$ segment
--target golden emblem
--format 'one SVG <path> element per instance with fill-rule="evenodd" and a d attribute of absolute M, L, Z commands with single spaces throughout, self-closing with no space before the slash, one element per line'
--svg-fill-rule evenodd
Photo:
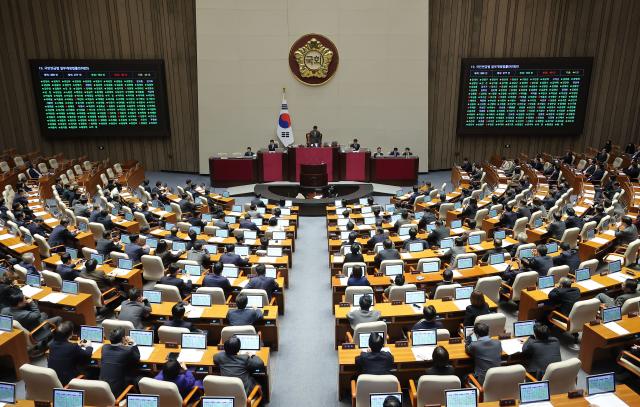
<path fill-rule="evenodd" d="M 311 38 L 306 44 L 295 51 L 294 55 L 298 65 L 300 74 L 304 78 L 326 78 L 328 74 L 330 64 L 333 58 L 334 53 L 315 38 Z"/>

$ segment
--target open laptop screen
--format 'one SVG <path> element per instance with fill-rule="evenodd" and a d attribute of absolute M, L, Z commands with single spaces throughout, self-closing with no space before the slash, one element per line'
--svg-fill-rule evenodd
<path fill-rule="evenodd" d="M 613 372 L 601 374 L 586 376 L 587 390 L 588 394 L 592 395 L 611 392 L 615 392 L 615 375 Z"/>
<path fill-rule="evenodd" d="M 127 407 L 159 407 L 159 396 L 155 395 L 135 394 L 128 394 L 127 397 Z"/>
<path fill-rule="evenodd" d="M 370 406 L 373 407 L 383 407 L 385 399 L 390 396 L 395 397 L 400 403 L 402 406 L 402 393 L 397 392 L 395 393 L 371 393 L 370 396 Z"/>
<path fill-rule="evenodd" d="M 539 381 L 541 382 L 525 383 L 520 383 L 519 386 L 520 400 L 520 404 L 542 402 L 550 400 L 550 390 L 548 381 Z"/>
<path fill-rule="evenodd" d="M 618 321 L 622 319 L 621 311 L 621 307 L 610 307 L 602 310 L 602 322 L 605 323 L 616 321 Z"/>
<path fill-rule="evenodd" d="M 533 329 L 535 325 L 535 321 L 534 320 L 522 321 L 514 322 L 514 337 L 525 337 L 532 336 L 534 333 Z"/>
<path fill-rule="evenodd" d="M 234 407 L 235 399 L 234 397 L 204 397 L 201 399 L 202 403 L 202 407 Z"/>
<path fill-rule="evenodd" d="M 445 407 L 477 407 L 477 389 L 472 389 L 445 390 Z"/>
<path fill-rule="evenodd" d="M 53 391 L 53 407 L 84 407 L 84 390 L 74 390 L 55 388 Z"/>
<path fill-rule="evenodd" d="M 12 383 L 0 382 L 0 403 L 15 403 L 16 399 L 15 384 Z"/>
<path fill-rule="evenodd" d="M 198 333 L 183 333 L 181 337 L 181 347 L 187 349 L 206 349 L 207 343 L 207 335 Z"/>
<path fill-rule="evenodd" d="M 418 330 L 412 330 L 411 333 L 412 342 L 412 346 L 424 346 L 429 345 L 434 346 L 437 342 L 437 331 L 434 329 L 420 329 Z"/>

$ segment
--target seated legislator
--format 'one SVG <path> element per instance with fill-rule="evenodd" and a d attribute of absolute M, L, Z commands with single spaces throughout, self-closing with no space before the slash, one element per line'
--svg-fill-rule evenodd
<path fill-rule="evenodd" d="M 413 154 L 410 149 L 409 147 L 405 147 L 404 152 L 403 151 L 402 155 L 404 158 L 408 158 L 412 156 L 413 156 Z"/>
<path fill-rule="evenodd" d="M 380 311 L 375 309 L 371 309 L 372 303 L 372 298 L 368 295 L 364 295 L 360 297 L 359 304 L 360 309 L 355 309 L 347 313 L 347 318 L 349 322 L 352 329 L 354 329 L 359 323 L 370 322 L 375 322 L 379 320 L 381 315 Z"/>
<path fill-rule="evenodd" d="M 377 158 L 384 157 L 384 154 L 382 150 L 382 147 L 378 146 L 376 149 L 376 150 L 373 155 L 373 158 Z"/>
<path fill-rule="evenodd" d="M 633 223 L 631 217 L 627 216 L 623 216 L 621 220 L 621 225 L 615 233 L 615 237 L 617 238 L 619 244 L 625 245 L 629 244 L 638 238 L 638 232 L 636 227 Z"/>
<path fill-rule="evenodd" d="M 387 297 L 392 287 L 400 287 L 404 285 L 406 280 L 404 274 L 399 274 L 392 278 L 392 280 L 391 285 L 387 286 L 384 290 L 384 293 Z"/>
<path fill-rule="evenodd" d="M 392 260 L 401 259 L 400 253 L 394 248 L 393 243 L 390 239 L 385 239 L 383 242 L 383 250 L 379 251 L 374 258 L 374 263 L 376 268 L 380 267 L 382 261 L 388 260 Z"/>
<path fill-rule="evenodd" d="M 556 306 L 556 310 L 562 314 L 568 316 L 573 306 L 580 298 L 580 290 L 576 287 L 572 287 L 572 280 L 566 276 L 560 279 L 558 286 L 550 291 L 548 295 L 550 301 L 552 305 Z"/>
<path fill-rule="evenodd" d="M 173 316 L 168 320 L 163 323 L 163 326 L 166 326 L 180 328 L 186 328 L 192 331 L 194 330 L 192 323 L 184 320 L 184 316 L 186 311 L 185 308 L 184 303 L 180 302 L 173 305 L 171 312 Z"/>
<path fill-rule="evenodd" d="M 121 252 L 119 246 L 112 240 L 111 235 L 111 231 L 105 230 L 101 238 L 96 241 L 96 249 L 98 253 L 106 257 L 112 252 Z"/>
<path fill-rule="evenodd" d="M 361 253 L 361 247 L 359 243 L 355 242 L 353 244 L 352 242 L 350 249 L 350 253 L 346 253 L 344 258 L 344 262 L 342 263 L 359 262 L 364 262 L 364 258 L 362 254 Z M 357 232 L 356 235 L 357 237 Z"/>
<path fill-rule="evenodd" d="M 76 234 L 69 231 L 67 228 L 69 224 L 69 220 L 63 218 L 60 222 L 60 224 L 54 227 L 49 236 L 48 243 L 52 248 L 56 246 L 63 246 L 74 247 L 74 238 Z"/>
<path fill-rule="evenodd" d="M 410 246 L 415 243 L 415 244 L 419 244 L 422 245 L 422 249 L 424 250 L 428 249 L 429 245 L 425 240 L 417 238 L 417 230 L 414 228 L 410 228 L 409 231 L 409 239 L 406 240 L 403 245 L 403 250 L 408 251 Z"/>
<path fill-rule="evenodd" d="M 347 281 L 347 286 L 369 286 L 370 284 L 366 276 L 367 275 L 363 275 L 363 270 L 361 266 L 353 266 L 352 272 Z"/>
<path fill-rule="evenodd" d="M 382 351 L 384 344 L 384 338 L 376 332 L 372 332 L 369 337 L 369 349 L 362 351 L 360 355 L 355 358 L 355 362 L 356 370 L 361 374 L 365 374 L 384 375 L 391 374 L 391 371 L 394 367 L 394 357 L 389 351 Z"/>
<path fill-rule="evenodd" d="M 214 357 L 214 364 L 219 367 L 221 376 L 230 377 L 236 377 L 242 380 L 246 393 L 250 394 L 253 388 L 258 385 L 254 377 L 252 376 L 252 372 L 260 371 L 264 370 L 264 362 L 258 357 L 254 355 L 239 354 L 241 348 L 241 344 L 238 337 L 232 336 L 225 341 L 223 346 L 224 350 L 217 353 Z"/>
<path fill-rule="evenodd" d="M 14 290 L 9 293 L 10 295 L 8 300 L 9 306 L 0 311 L 1 314 L 11 316 L 16 321 L 20 323 L 26 330 L 31 331 L 33 330 L 45 321 L 57 326 L 62 322 L 62 318 L 58 315 L 49 319 L 47 314 L 39 310 L 37 303 L 33 299 L 25 297 L 21 290 Z"/>
<path fill-rule="evenodd" d="M 455 371 L 454 367 L 450 364 L 450 357 L 448 352 L 446 348 L 442 346 L 436 346 L 433 352 L 432 357 L 432 366 L 426 369 L 426 375 L 436 375 L 440 376 L 449 375 L 455 375 Z"/>
<path fill-rule="evenodd" d="M 483 262 L 488 262 L 492 254 L 498 254 L 502 253 L 506 255 L 509 252 L 503 246 L 503 240 L 499 238 L 494 237 L 493 241 L 494 247 L 493 249 L 487 250 L 480 260 Z"/>
<path fill-rule="evenodd" d="M 312 147 L 320 147 L 322 144 L 322 134 L 318 129 L 317 125 L 314 125 L 312 130 L 307 134 L 307 144 Z"/>
<path fill-rule="evenodd" d="M 125 244 L 125 252 L 128 256 L 130 260 L 132 260 L 134 264 L 140 263 L 142 255 L 148 255 L 150 250 L 148 245 L 144 244 L 142 240 L 138 234 L 131 234 L 130 237 L 130 243 Z"/>
<path fill-rule="evenodd" d="M 239 267 L 244 267 L 248 265 L 248 260 L 244 259 L 239 255 L 234 252 L 235 248 L 235 244 L 227 244 L 225 247 L 225 253 L 221 255 L 219 261 L 224 264 L 232 264 Z"/>
<path fill-rule="evenodd" d="M 113 394 L 121 394 L 124 389 L 130 384 L 137 385 L 140 378 L 137 375 L 137 366 L 140 359 L 140 355 L 138 347 L 130 337 L 126 336 L 124 329 L 120 328 L 113 329 L 109 336 L 110 344 L 105 344 L 102 348 L 101 366 L 99 379 L 108 383 Z"/>
<path fill-rule="evenodd" d="M 230 326 L 253 325 L 263 317 L 263 313 L 261 309 L 251 308 L 247 309 L 248 299 L 245 293 L 239 293 L 236 298 L 236 309 L 231 308 L 228 310 L 226 318 Z"/>
<path fill-rule="evenodd" d="M 541 276 L 546 276 L 550 268 L 554 266 L 553 258 L 547 255 L 547 247 L 543 244 L 541 244 L 536 247 L 536 256 L 529 258 L 522 259 L 522 263 L 530 269 L 530 270 L 535 271 Z"/>
<path fill-rule="evenodd" d="M 128 292 L 128 299 L 122 302 L 121 306 L 121 310 L 119 314 L 118 319 L 122 321 L 130 321 L 136 329 L 143 329 L 144 325 L 142 321 L 150 315 L 152 309 L 147 299 L 144 298 L 141 291 L 135 288 L 131 288 Z"/>
<path fill-rule="evenodd" d="M 115 277 L 107 276 L 103 270 L 97 269 L 98 263 L 96 259 L 90 259 L 85 262 L 84 269 L 80 273 L 80 277 L 95 281 L 98 287 L 102 292 L 106 291 L 115 286 Z"/>
<path fill-rule="evenodd" d="M 224 265 L 220 262 L 213 263 L 211 267 L 211 261 L 209 257 L 208 257 L 203 260 L 203 272 L 206 272 L 202 285 L 204 287 L 218 287 L 224 290 L 225 294 L 229 294 L 232 289 L 229 279 L 221 275 L 224 268 Z M 209 269 L 211 269 L 212 273 L 208 272 Z"/>
<path fill-rule="evenodd" d="M 539 380 L 543 377 L 546 370 L 549 364 L 561 361 L 560 344 L 557 338 L 549 336 L 549 328 L 545 325 L 536 322 L 534 329 L 534 336 L 527 339 L 522 348 L 522 354 L 528 362 L 527 365 L 527 371 Z"/>
<path fill-rule="evenodd" d="M 423 308 L 423 318 L 418 321 L 412 328 L 412 330 L 425 329 L 439 329 L 443 328 L 442 322 L 437 320 L 437 313 L 435 308 L 433 305 L 429 305 Z"/>
<path fill-rule="evenodd" d="M 250 279 L 248 283 L 245 288 L 250 289 L 262 289 L 266 291 L 269 298 L 272 298 L 274 292 L 278 290 L 279 286 L 277 282 L 274 278 L 266 276 L 266 268 L 264 264 L 258 264 L 255 268 L 256 276 Z"/>
<path fill-rule="evenodd" d="M 392 151 L 389 154 L 389 156 L 394 157 L 399 157 L 401 154 L 398 149 L 398 147 L 394 147 Z"/>
<path fill-rule="evenodd" d="M 474 333 L 477 339 L 473 342 L 470 334 L 466 339 L 465 351 L 473 359 L 474 365 L 474 376 L 480 384 L 483 384 L 486 373 L 490 368 L 500 366 L 502 349 L 500 340 L 492 339 L 489 335 L 489 325 L 482 323 L 478 323 L 474 325 Z"/>
<path fill-rule="evenodd" d="M 453 278 L 453 271 L 448 268 L 443 271 L 442 276 L 443 280 L 436 283 L 436 284 L 432 289 L 430 293 L 430 298 L 434 298 L 435 297 L 435 293 L 438 287 L 442 285 L 447 285 L 452 284 L 454 283 Z"/>
<path fill-rule="evenodd" d="M 279 146 L 278 145 L 275 141 L 274 139 L 271 139 L 268 145 L 268 151 L 273 152 L 277 150 Z"/>
<path fill-rule="evenodd" d="M 192 281 L 188 280 L 186 283 L 183 279 L 176 277 L 180 269 L 177 264 L 173 263 L 174 264 L 170 264 L 166 271 L 164 276 L 157 283 L 162 284 L 174 286 L 178 288 L 181 296 L 183 298 L 190 294 L 193 288 Z"/>
<path fill-rule="evenodd" d="M 184 362 L 179 362 L 176 360 L 168 360 L 165 364 L 162 369 L 155 377 L 154 379 L 175 383 L 182 397 L 186 397 L 195 385 L 202 390 L 203 384 L 201 380 L 196 379 L 192 371 L 188 369 Z"/>
<path fill-rule="evenodd" d="M 429 234 L 427 239 L 430 244 L 439 246 L 442 239 L 448 238 L 450 235 L 450 229 L 445 225 L 443 220 L 439 219 L 435 221 L 435 227 Z"/>
<path fill-rule="evenodd" d="M 640 294 L 637 289 L 638 287 L 638 281 L 631 278 L 629 278 L 624 281 L 622 288 L 623 290 L 622 294 L 618 295 L 615 299 L 604 293 L 597 294 L 597 298 L 608 307 L 616 306 L 620 307 L 629 299 L 638 297 Z"/>
<path fill-rule="evenodd" d="M 68 341 L 73 333 L 73 323 L 69 321 L 63 321 L 57 328 L 54 334 L 53 339 L 49 344 L 48 363 L 48 367 L 55 371 L 60 381 L 63 385 L 67 385 L 70 380 L 78 376 L 83 369 L 82 368 L 90 361 L 93 349 L 87 341 L 83 340 L 78 343 Z"/>
<path fill-rule="evenodd" d="M 477 317 L 481 315 L 489 314 L 491 312 L 488 305 L 482 292 L 475 289 L 471 294 L 470 299 L 471 304 L 466 307 L 465 312 L 463 324 L 465 326 L 473 326 Z"/>
<path fill-rule="evenodd" d="M 380 227 L 379 226 L 376 230 L 375 234 L 368 239 L 367 244 L 366 244 L 369 249 L 373 249 L 374 248 L 376 244 L 384 242 L 387 238 L 384 229 Z"/>
<path fill-rule="evenodd" d="M 177 262 L 180 258 L 186 251 L 180 251 L 174 254 L 169 248 L 166 240 L 162 239 L 158 241 L 157 246 L 155 250 L 155 255 L 160 258 L 165 268 L 171 264 Z"/>
<path fill-rule="evenodd" d="M 74 265 L 72 261 L 71 255 L 68 253 L 62 253 L 60 256 L 60 261 L 63 262 L 56 267 L 56 272 L 61 276 L 62 280 L 71 281 L 80 276 L 80 272 L 74 268 Z"/>
<path fill-rule="evenodd" d="M 244 154 L 244 157 L 254 157 L 255 153 L 252 150 L 250 146 L 248 146 Z"/>
<path fill-rule="evenodd" d="M 570 272 L 574 272 L 578 267 L 581 261 L 580 260 L 579 253 L 577 249 L 571 249 L 569 243 L 564 242 L 559 245 L 562 251 L 558 256 L 553 258 L 553 262 L 554 266 L 558 266 L 565 265 L 569 266 Z"/>

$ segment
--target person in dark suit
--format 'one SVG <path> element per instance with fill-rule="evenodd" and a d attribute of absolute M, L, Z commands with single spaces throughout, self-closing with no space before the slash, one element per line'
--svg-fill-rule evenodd
<path fill-rule="evenodd" d="M 239 228 L 252 230 L 257 232 L 259 229 L 257 225 L 251 221 L 251 217 L 248 213 L 244 215 L 244 218 L 239 220 Z"/>
<path fill-rule="evenodd" d="M 96 241 L 96 249 L 98 253 L 104 255 L 106 258 L 113 251 L 117 252 L 121 252 L 119 246 L 115 244 L 111 237 L 111 232 L 105 230 L 102 237 Z"/>
<path fill-rule="evenodd" d="M 494 247 L 491 249 L 487 250 L 480 260 L 483 262 L 488 262 L 492 254 L 497 254 L 502 253 L 506 255 L 509 252 L 502 246 L 503 242 L 502 239 L 494 237 L 493 242 Z"/>
<path fill-rule="evenodd" d="M 162 239 L 158 241 L 157 246 L 155 250 L 155 256 L 160 257 L 164 267 L 168 267 L 171 264 L 177 262 L 180 258 L 185 252 L 182 250 L 174 254 L 169 248 L 166 240 Z"/>
<path fill-rule="evenodd" d="M 48 363 L 48 367 L 54 370 L 63 386 L 67 385 L 70 380 L 78 376 L 82 370 L 83 366 L 90 361 L 93 349 L 87 341 L 83 340 L 78 343 L 68 342 L 73 332 L 73 323 L 69 321 L 63 321 L 57 328 L 53 337 L 53 341 L 49 343 Z"/>
<path fill-rule="evenodd" d="M 401 226 L 410 224 L 411 222 L 409 211 L 405 210 L 404 208 L 401 212 L 401 217 L 395 222 L 393 227 L 395 232 L 398 232 Z"/>
<path fill-rule="evenodd" d="M 231 285 L 228 279 L 220 274 L 223 272 L 224 265 L 220 262 L 215 262 L 212 266 L 210 258 L 205 258 L 207 259 L 203 259 L 203 271 L 206 273 L 202 285 L 204 287 L 218 287 L 223 289 L 226 296 L 230 293 L 232 289 Z M 211 269 L 213 273 L 205 272 L 210 269 Z"/>
<path fill-rule="evenodd" d="M 566 277 L 560 279 L 558 287 L 555 288 L 549 292 L 548 296 L 551 304 L 555 306 L 557 311 L 566 316 L 568 316 L 573 306 L 580 298 L 580 290 L 576 287 L 572 287 L 572 280 Z"/>
<path fill-rule="evenodd" d="M 634 240 L 638 239 L 638 232 L 636 227 L 633 223 L 632 219 L 628 216 L 623 216 L 621 220 L 621 225 L 615 233 L 615 237 L 617 238 L 619 244 L 627 245 L 634 241 Z"/>
<path fill-rule="evenodd" d="M 183 303 L 180 302 L 175 304 L 172 308 L 172 317 L 168 320 L 163 323 L 163 326 L 175 327 L 180 328 L 186 328 L 190 330 L 190 331 L 194 331 L 193 324 L 190 322 L 184 320 L 185 311 L 186 311 Z"/>
<path fill-rule="evenodd" d="M 252 375 L 252 372 L 260 371 L 264 371 L 264 362 L 257 356 L 253 355 L 239 354 L 241 347 L 241 343 L 238 337 L 234 335 L 226 340 L 223 346 L 224 350 L 218 353 L 214 357 L 214 364 L 219 367 L 221 376 L 232 377 L 236 377 L 242 379 L 246 394 L 250 394 L 254 387 L 258 385 L 255 379 Z"/>
<path fill-rule="evenodd" d="M 363 352 L 355 358 L 355 362 L 356 370 L 361 374 L 367 374 L 382 375 L 391 374 L 391 371 L 394 367 L 394 357 L 389 351 L 382 351 L 384 344 L 384 338 L 376 332 L 372 332 L 369 337 L 369 349 Z"/>
<path fill-rule="evenodd" d="M 146 244 L 143 244 L 138 234 L 130 234 L 130 243 L 125 245 L 125 252 L 134 264 L 140 262 L 143 255 L 148 255 L 150 250 Z"/>
<path fill-rule="evenodd" d="M 122 321 L 130 321 L 136 329 L 144 329 L 143 320 L 150 315 L 152 309 L 147 299 L 142 296 L 142 291 L 132 287 L 128 292 L 128 299 L 121 303 L 121 310 L 119 314 L 118 319 Z"/>
<path fill-rule="evenodd" d="M 354 151 L 359 151 L 361 146 L 360 145 L 357 139 L 354 138 L 352 143 L 350 144 L 350 148 Z"/>
<path fill-rule="evenodd" d="M 470 326 L 474 325 L 475 321 L 478 316 L 488 314 L 491 312 L 482 292 L 475 289 L 470 296 L 470 300 L 471 304 L 466 307 L 463 322 L 463 326 Z"/>
<path fill-rule="evenodd" d="M 59 316 L 48 318 L 47 313 L 41 312 L 36 302 L 30 298 L 26 298 L 21 290 L 11 290 L 7 301 L 8 306 L 1 310 L 0 313 L 4 315 L 12 316 L 14 320 L 20 323 L 27 331 L 32 331 L 41 324 L 46 321 L 56 326 L 62 322 L 62 318 Z"/>
<path fill-rule="evenodd" d="M 589 216 L 585 216 L 585 223 L 593 221 L 594 222 L 595 222 L 597 226 L 599 223 L 606 214 L 604 208 L 604 206 L 600 205 L 596 205 L 594 210 L 595 212 L 594 214 Z"/>
<path fill-rule="evenodd" d="M 111 344 L 106 344 L 101 348 L 102 355 L 99 379 L 108 383 L 113 394 L 118 395 L 130 384 L 136 385 L 139 380 L 135 373 L 137 372 L 137 365 L 140 359 L 140 354 L 137 346 L 131 338 L 125 335 L 125 330 L 121 328 L 117 328 L 111 331 L 109 338 Z"/>
<path fill-rule="evenodd" d="M 592 174 L 588 179 L 591 183 L 599 184 L 603 177 L 605 172 L 604 167 L 602 164 L 596 164 L 595 169 Z"/>
<path fill-rule="evenodd" d="M 516 214 L 518 219 L 519 218 L 524 217 L 528 219 L 530 219 L 531 215 L 531 210 L 526 206 L 526 202 L 524 200 L 520 200 L 518 203 L 518 208 Z"/>
<path fill-rule="evenodd" d="M 527 339 L 522 348 L 522 355 L 528 361 L 527 366 L 527 371 L 538 380 L 541 380 L 549 364 L 561 361 L 560 346 L 558 339 L 554 337 L 549 337 L 549 328 L 545 325 L 536 323 L 534 327 L 534 336 Z"/>
<path fill-rule="evenodd" d="M 36 218 L 31 221 L 27 222 L 26 228 L 27 228 L 33 237 L 36 233 L 46 238 L 47 234 L 45 227 L 45 223 L 43 219 L 41 218 Z"/>
<path fill-rule="evenodd" d="M 376 151 L 373 155 L 373 158 L 377 158 L 382 157 L 384 156 L 384 152 L 383 154 L 382 149 L 379 145 L 376 149 Z"/>
<path fill-rule="evenodd" d="M 247 148 L 244 154 L 244 157 L 253 157 L 254 155 L 253 151 L 252 151 L 251 147 L 247 147 Z"/>
<path fill-rule="evenodd" d="M 180 207 L 181 212 L 186 215 L 193 214 L 195 210 L 195 205 L 189 200 L 189 196 L 185 193 L 181 195 L 181 198 L 178 204 Z"/>
<path fill-rule="evenodd" d="M 380 268 L 381 262 L 386 260 L 390 260 L 401 259 L 400 253 L 393 246 L 393 242 L 386 238 L 383 242 L 383 250 L 379 251 L 374 258 L 374 263 L 376 268 Z"/>
<path fill-rule="evenodd" d="M 500 218 L 500 225 L 505 228 L 509 229 L 513 229 L 515 223 L 518 218 L 518 213 L 513 212 L 513 208 L 511 205 L 507 204 Z"/>
<path fill-rule="evenodd" d="M 437 313 L 435 308 L 433 305 L 429 305 L 423 308 L 423 318 L 418 321 L 412 328 L 412 330 L 425 329 L 438 329 L 443 328 L 442 322 L 437 320 Z"/>
<path fill-rule="evenodd" d="M 48 243 L 51 247 L 60 246 L 68 246 L 73 247 L 74 243 L 75 234 L 71 232 L 67 229 L 69 222 L 68 220 L 63 218 L 58 226 L 54 227 L 49 236 Z"/>
<path fill-rule="evenodd" d="M 33 254 L 33 253 L 28 252 L 23 254 L 21 258 L 21 262 L 18 265 L 26 269 L 28 274 L 35 274 L 39 275 L 40 274 L 36 267 L 33 263 L 35 262 L 35 258 Z"/>
<path fill-rule="evenodd" d="M 569 266 L 571 272 L 573 273 L 578 267 L 581 262 L 579 255 L 578 250 L 572 249 L 568 243 L 564 242 L 560 246 L 562 252 L 557 256 L 553 258 L 553 262 L 554 266 L 558 266 L 565 265 Z"/>
<path fill-rule="evenodd" d="M 115 225 L 111 219 L 109 212 L 105 209 L 104 209 L 99 212 L 99 213 L 96 219 L 95 220 L 96 223 L 99 223 L 103 225 L 106 230 L 110 231 L 114 229 Z"/>
<path fill-rule="evenodd" d="M 636 163 L 635 161 L 631 163 L 629 167 L 624 170 L 624 173 L 629 177 L 632 182 L 637 182 L 640 175 L 640 169 L 637 162 Z"/>
<path fill-rule="evenodd" d="M 576 215 L 575 210 L 572 208 L 567 208 L 566 213 L 567 213 L 567 217 L 564 223 L 567 229 L 576 227 L 577 228 L 581 230 L 584 224 L 584 220 Z"/>
<path fill-rule="evenodd" d="M 473 358 L 474 364 L 474 375 L 480 384 L 483 384 L 486 373 L 490 368 L 500 366 L 501 362 L 501 355 L 502 349 L 500 340 L 492 339 L 489 335 L 489 326 L 483 323 L 478 323 L 474 325 L 474 332 L 477 338 L 477 341 L 472 341 L 470 336 L 466 338 L 465 352 Z"/>
<path fill-rule="evenodd" d="M 441 346 L 437 346 L 433 351 L 432 358 L 432 366 L 426 369 L 426 375 L 436 375 L 440 376 L 451 375 L 455 375 L 455 370 L 451 364 L 449 354 L 445 347 Z"/>
<path fill-rule="evenodd" d="M 403 151 L 402 155 L 404 158 L 408 158 L 412 156 L 413 156 L 413 154 L 410 149 L 409 147 L 405 147 L 404 152 Z"/>
<path fill-rule="evenodd" d="M 268 145 L 268 151 L 273 152 L 277 150 L 278 146 L 278 144 L 274 141 L 276 140 L 271 139 Z"/>
<path fill-rule="evenodd" d="M 442 285 L 446 285 L 453 284 L 453 271 L 448 268 L 443 271 L 442 276 L 443 280 L 436 283 L 436 284 L 432 289 L 430 293 L 430 298 L 434 298 L 437 288 Z"/>
<path fill-rule="evenodd" d="M 250 279 L 250 280 L 246 286 L 247 289 L 262 289 L 266 291 L 270 299 L 275 291 L 279 290 L 279 286 L 277 282 L 274 278 L 266 276 L 266 268 L 264 264 L 259 264 L 255 266 L 256 276 Z"/>
<path fill-rule="evenodd" d="M 256 321 L 262 319 L 263 315 L 262 310 L 253 308 L 247 309 L 248 299 L 245 293 L 239 293 L 236 298 L 236 309 L 230 308 L 228 311 L 226 318 L 230 326 L 250 325 L 254 325 Z"/>
<path fill-rule="evenodd" d="M 322 133 L 318 131 L 318 127 L 314 124 L 313 128 L 308 134 L 309 145 L 318 147 L 321 146 L 322 142 Z"/>
<path fill-rule="evenodd" d="M 244 259 L 239 255 L 234 253 L 235 248 L 235 244 L 227 244 L 225 247 L 225 253 L 221 255 L 219 261 L 224 264 L 231 264 L 235 265 L 239 267 L 244 267 L 248 265 L 248 261 Z"/>
<path fill-rule="evenodd" d="M 65 252 L 60 255 L 60 261 L 63 262 L 56 267 L 56 272 L 61 276 L 62 280 L 71 281 L 80 276 L 80 271 L 76 270 L 72 262 L 71 255 Z"/>
<path fill-rule="evenodd" d="M 361 266 L 354 266 L 350 275 L 347 282 L 347 286 L 369 286 L 370 284 L 366 276 L 367 275 L 363 275 L 363 270 Z"/>
<path fill-rule="evenodd" d="M 522 261 L 529 269 L 537 272 L 541 276 L 546 276 L 548 272 L 549 268 L 554 267 L 553 258 L 547 255 L 547 246 L 540 244 L 536 248 L 537 255 L 532 258 L 522 259 Z"/>
<path fill-rule="evenodd" d="M 478 201 L 474 198 L 470 198 L 468 203 L 464 208 L 461 214 L 461 218 L 464 219 L 473 219 L 478 209 L 477 202 Z"/>
<path fill-rule="evenodd" d="M 370 250 L 374 248 L 376 244 L 381 243 L 386 239 L 386 235 L 384 229 L 380 228 L 376 228 L 376 232 L 367 242 L 367 246 Z"/>
<path fill-rule="evenodd" d="M 355 242 L 351 245 L 350 249 L 350 253 L 345 254 L 344 260 L 343 263 L 360 262 L 364 262 L 364 258 L 362 254 L 361 253 L 361 247 L 359 243 Z"/>
<path fill-rule="evenodd" d="M 392 151 L 389 154 L 389 156 L 394 157 L 399 157 L 401 154 L 398 149 L 397 147 L 394 147 Z"/>
<path fill-rule="evenodd" d="M 554 220 L 548 227 L 548 231 L 549 237 L 557 240 L 561 239 L 567 227 L 566 224 L 562 220 L 562 214 L 560 211 L 556 211 L 553 215 Z"/>
<path fill-rule="evenodd" d="M 425 250 L 429 248 L 429 246 L 428 242 L 422 239 L 417 238 L 418 231 L 414 228 L 410 228 L 409 231 L 409 239 L 406 240 L 403 245 L 403 249 L 408 252 L 410 245 L 416 243 L 422 245 L 422 249 Z"/>
<path fill-rule="evenodd" d="M 176 276 L 180 269 L 177 264 L 174 263 L 169 265 L 165 274 L 158 282 L 160 284 L 170 285 L 178 288 L 181 296 L 183 298 L 190 294 L 193 288 L 192 282 L 189 280 L 186 282 Z"/>

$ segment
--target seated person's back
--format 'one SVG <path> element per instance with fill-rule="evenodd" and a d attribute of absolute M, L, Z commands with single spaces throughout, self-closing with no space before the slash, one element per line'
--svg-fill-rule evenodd
<path fill-rule="evenodd" d="M 236 309 L 230 308 L 227 314 L 227 320 L 230 326 L 250 325 L 254 325 L 256 321 L 262 319 L 263 315 L 262 310 L 253 308 L 247 309 L 248 299 L 245 293 L 239 293 L 236 298 Z"/>
<path fill-rule="evenodd" d="M 356 370 L 362 374 L 371 374 L 380 375 L 391 374 L 391 371 L 394 367 L 394 357 L 390 352 L 382 350 L 384 343 L 384 338 L 376 332 L 372 332 L 369 337 L 369 349 L 362 352 L 355 360 Z"/>
<path fill-rule="evenodd" d="M 368 295 L 364 295 L 360 297 L 359 304 L 360 309 L 356 309 L 351 311 L 347 313 L 347 318 L 349 322 L 352 329 L 353 329 L 359 324 L 365 322 L 374 322 L 380 320 L 380 311 L 373 309 L 371 309 L 372 303 L 371 297 Z"/>
<path fill-rule="evenodd" d="M 257 383 L 251 372 L 264 368 L 264 363 L 259 357 L 239 354 L 241 346 L 240 340 L 236 336 L 232 336 L 225 341 L 224 346 L 224 350 L 218 353 L 214 357 L 214 362 L 219 369 L 221 376 L 232 377 L 239 377 L 242 381 L 246 392 L 248 395 L 257 384 Z"/>

